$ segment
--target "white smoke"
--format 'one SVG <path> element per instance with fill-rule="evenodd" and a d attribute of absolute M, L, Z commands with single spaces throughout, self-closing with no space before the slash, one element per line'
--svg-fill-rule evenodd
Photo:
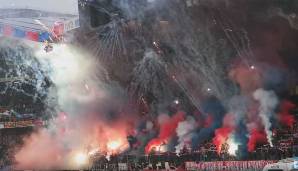
<path fill-rule="evenodd" d="M 154 125 L 151 121 L 147 121 L 146 124 L 146 129 L 148 130 L 152 130 L 154 126 Z"/>
<path fill-rule="evenodd" d="M 176 154 L 179 154 L 184 147 L 186 147 L 190 146 L 189 142 L 190 144 L 193 135 L 192 132 L 196 127 L 196 122 L 194 118 L 190 116 L 188 116 L 185 120 L 179 123 L 177 128 L 176 129 L 176 133 L 178 137 L 178 144 L 175 148 L 176 150 Z"/>
<path fill-rule="evenodd" d="M 275 109 L 278 104 L 278 99 L 276 95 L 273 91 L 269 91 L 262 89 L 257 89 L 253 94 L 254 99 L 258 101 L 260 106 L 259 107 L 259 116 L 260 116 L 265 128 L 265 131 L 267 135 L 267 139 L 271 147 L 273 146 L 272 141 L 272 137 L 271 124 L 270 119 L 272 118 Z"/>
<path fill-rule="evenodd" d="M 37 59 L 41 62 L 43 68 L 49 67 L 50 78 L 53 82 L 57 88 L 58 100 L 59 105 L 64 109 L 69 109 L 70 105 L 66 103 L 76 100 L 81 102 L 85 102 L 94 100 L 98 96 L 104 97 L 102 96 L 104 95 L 97 92 L 103 93 L 103 91 L 99 91 L 98 86 L 94 86 L 100 82 L 95 76 L 95 69 L 99 70 L 101 67 L 96 68 L 95 62 L 91 58 L 91 57 L 77 50 L 73 47 L 66 45 L 55 45 L 53 51 L 49 53 L 46 53 L 42 50 L 36 52 Z"/>
<path fill-rule="evenodd" d="M 15 156 L 20 169 L 37 169 L 41 168 L 52 169 L 70 168 L 77 167 L 77 161 L 73 159 L 77 156 L 83 156 L 87 158 L 87 155 L 90 150 L 98 149 L 102 152 L 109 152 L 109 145 L 112 146 L 112 150 L 116 152 L 121 151 L 128 148 L 128 144 L 126 138 L 126 127 L 125 122 L 116 122 L 116 117 L 111 116 L 113 120 L 113 125 L 107 124 L 103 119 L 107 118 L 109 109 L 118 109 L 122 103 L 121 98 L 113 98 L 119 92 L 114 90 L 112 95 L 105 87 L 106 83 L 102 83 L 101 72 L 102 68 L 88 55 L 69 45 L 54 45 L 54 51 L 49 53 L 44 52 L 42 49 L 36 53 L 37 59 L 41 62 L 41 66 L 48 74 L 54 85 L 50 93 L 49 97 L 55 97 L 59 102 L 48 105 L 56 109 L 58 113 L 58 117 L 49 125 L 49 129 L 43 128 L 24 140 L 24 146 L 19 150 Z M 109 105 L 109 101 L 113 101 L 113 106 Z M 65 111 L 65 115 L 60 113 Z"/>

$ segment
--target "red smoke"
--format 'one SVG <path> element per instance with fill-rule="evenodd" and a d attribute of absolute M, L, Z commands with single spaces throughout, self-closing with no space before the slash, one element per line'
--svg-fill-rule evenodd
<path fill-rule="evenodd" d="M 291 103 L 293 102 L 287 101 L 286 100 L 282 102 L 280 106 L 280 112 L 278 114 L 278 118 L 280 122 L 284 125 L 288 126 L 289 127 L 293 127 L 294 122 L 295 124 L 295 119 L 293 115 L 290 114 L 290 111 L 295 108 L 295 104 Z"/>
<path fill-rule="evenodd" d="M 241 92 L 245 94 L 248 94 L 252 92 L 258 88 L 261 87 L 262 83 L 261 72 L 260 74 L 259 68 L 255 69 L 251 69 L 249 65 L 248 67 L 246 64 L 239 62 L 235 62 L 235 66 L 234 68 L 230 70 L 229 75 L 230 78 L 234 81 L 238 83 L 241 89 Z"/>
<path fill-rule="evenodd" d="M 95 118 L 98 116 L 95 114 L 86 115 L 81 118 L 77 118 L 70 115 L 62 122 L 57 119 L 55 123 L 55 129 L 42 129 L 37 132 L 32 134 L 24 140 L 24 146 L 16 153 L 15 157 L 18 164 L 16 167 L 21 170 L 26 169 L 51 169 L 49 170 L 69 168 L 75 167 L 73 160 L 75 154 L 79 152 L 83 153 L 87 153 L 96 149 L 100 149 L 100 152 L 108 154 L 119 153 L 129 148 L 129 145 L 127 139 L 128 132 L 131 133 L 131 127 L 134 123 L 126 118 L 119 120 L 115 120 L 112 125 Z"/>
<path fill-rule="evenodd" d="M 224 127 L 217 129 L 215 132 L 215 137 L 213 139 L 213 144 L 216 145 L 217 153 L 220 154 L 222 146 L 226 141 L 228 138 L 230 134 L 233 130 L 231 127 Z"/>
<path fill-rule="evenodd" d="M 25 169 L 40 168 L 47 169 L 55 167 L 56 168 L 61 168 L 63 165 L 64 160 L 62 159 L 60 154 L 64 152 L 64 148 L 62 144 L 58 142 L 57 137 L 53 135 L 50 134 L 44 130 L 42 130 L 37 133 L 32 135 L 24 140 L 25 145 L 15 156 L 16 159 L 18 163 L 17 168 L 20 169 Z"/>
<path fill-rule="evenodd" d="M 158 147 L 167 142 L 163 139 L 157 138 L 156 138 L 154 139 L 153 139 L 149 142 L 145 148 L 145 150 L 146 154 L 150 153 L 152 150 L 152 149 L 156 148 L 154 149 L 158 149 Z"/>
<path fill-rule="evenodd" d="M 228 114 L 226 114 L 223 121 L 223 126 L 220 128 L 216 129 L 215 133 L 215 137 L 213 139 L 213 144 L 216 145 L 217 153 L 220 154 L 222 146 L 226 141 L 231 133 L 233 132 L 235 125 L 235 118 L 234 114 L 230 113 Z"/>
<path fill-rule="evenodd" d="M 153 139 L 149 142 L 145 148 L 146 155 L 147 154 L 153 149 L 153 148 L 162 145 L 165 141 L 166 143 L 168 139 L 176 133 L 176 129 L 179 123 L 185 119 L 185 115 L 183 112 L 179 112 L 167 120 L 162 123 L 160 123 L 160 130 L 158 138 Z"/>
<path fill-rule="evenodd" d="M 266 133 L 264 131 L 260 131 L 256 129 L 253 129 L 250 133 L 250 135 L 249 140 L 247 145 L 248 147 L 248 151 L 250 152 L 254 151 L 257 144 L 260 143 L 265 143 L 267 142 Z"/>

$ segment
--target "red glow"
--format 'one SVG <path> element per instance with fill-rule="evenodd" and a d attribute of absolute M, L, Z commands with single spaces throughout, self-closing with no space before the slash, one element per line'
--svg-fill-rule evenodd
<path fill-rule="evenodd" d="M 253 70 L 249 67 L 242 63 L 238 63 L 229 73 L 229 77 L 240 85 L 242 93 L 249 93 L 253 91 L 262 85 L 262 80 L 260 71 L 255 69 Z"/>
<path fill-rule="evenodd" d="M 222 146 L 226 141 L 233 130 L 231 127 L 224 127 L 217 129 L 215 132 L 215 137 L 213 139 L 213 144 L 216 145 L 217 153 L 220 154 Z"/>
<path fill-rule="evenodd" d="M 158 138 L 151 140 L 147 145 L 145 149 L 146 154 L 150 153 L 154 148 L 157 148 L 163 144 L 164 144 L 164 141 L 161 139 Z"/>
<path fill-rule="evenodd" d="M 61 112 L 60 114 L 59 112 L 58 118 L 60 122 L 64 122 L 67 118 L 67 114 L 63 112 Z"/>
<path fill-rule="evenodd" d="M 182 112 L 178 112 L 178 113 L 174 115 L 174 116 L 164 123 L 160 125 L 160 130 L 158 138 L 153 139 L 149 142 L 145 148 L 146 155 L 147 154 L 154 148 L 154 147 L 162 145 L 162 143 L 166 142 L 170 137 L 174 135 L 177 127 L 180 121 L 184 120 L 185 116 L 186 115 Z"/>
<path fill-rule="evenodd" d="M 280 122 L 284 125 L 288 126 L 289 127 L 293 127 L 294 122 L 295 124 L 295 119 L 293 115 L 290 114 L 290 111 L 295 108 L 295 104 L 291 103 L 293 102 L 287 101 L 286 100 L 282 102 L 280 106 L 280 112 L 278 114 L 278 118 Z"/>
<path fill-rule="evenodd" d="M 248 147 L 248 151 L 250 152 L 254 151 L 257 144 L 260 143 L 266 143 L 267 141 L 266 135 L 264 131 L 260 131 L 256 129 L 253 129 L 250 134 L 249 140 L 247 145 Z"/>

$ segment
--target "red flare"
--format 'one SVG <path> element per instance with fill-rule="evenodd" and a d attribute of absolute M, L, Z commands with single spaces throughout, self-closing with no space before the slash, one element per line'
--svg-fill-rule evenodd
<path fill-rule="evenodd" d="M 217 129 L 215 132 L 215 137 L 213 139 L 213 144 L 216 145 L 217 153 L 220 154 L 222 146 L 226 141 L 231 133 L 232 133 L 233 129 L 232 127 L 224 127 Z"/>
<path fill-rule="evenodd" d="M 165 141 L 166 143 L 168 139 L 176 133 L 176 129 L 179 123 L 185 119 L 185 114 L 182 112 L 178 112 L 178 113 L 174 115 L 174 116 L 164 123 L 160 125 L 160 130 L 158 138 L 153 139 L 149 142 L 145 148 L 145 151 L 147 155 L 154 147 L 162 145 Z"/>
<path fill-rule="evenodd" d="M 147 144 L 147 147 L 146 145 L 145 150 L 146 154 L 150 153 L 154 148 L 158 148 L 160 146 L 165 143 L 162 139 L 157 138 L 152 140 Z"/>
<path fill-rule="evenodd" d="M 159 138 L 164 139 L 166 139 L 175 134 L 176 129 L 179 123 L 179 122 L 184 120 L 185 114 L 183 112 L 179 112 L 173 116 L 170 120 L 165 123 L 163 123 L 160 127 L 160 131 Z"/>
<path fill-rule="evenodd" d="M 260 143 L 265 143 L 267 142 L 266 133 L 264 131 L 260 131 L 256 129 L 253 129 L 250 133 L 250 135 L 249 140 L 247 145 L 248 147 L 248 151 L 250 152 L 254 151 L 257 144 Z"/>

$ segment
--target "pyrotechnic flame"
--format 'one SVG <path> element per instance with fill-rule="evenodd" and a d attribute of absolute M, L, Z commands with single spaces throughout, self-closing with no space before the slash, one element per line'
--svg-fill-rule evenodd
<path fill-rule="evenodd" d="M 78 152 L 80 153 L 75 154 L 74 158 L 74 162 L 79 166 L 81 166 L 87 164 L 88 160 L 88 155 L 82 152 Z"/>
<path fill-rule="evenodd" d="M 92 156 L 100 152 L 99 148 L 95 148 L 95 149 L 90 150 L 88 153 L 89 156 Z"/>
<path fill-rule="evenodd" d="M 167 144 L 166 146 L 167 142 L 156 142 L 156 144 L 151 145 L 148 150 L 148 152 L 152 151 L 153 150 L 155 152 L 162 153 L 167 152 Z"/>
<path fill-rule="evenodd" d="M 234 140 L 233 139 L 229 139 L 227 143 L 229 144 L 229 146 L 228 153 L 233 156 L 236 156 L 236 152 L 238 149 L 238 144 L 234 142 Z"/>
<path fill-rule="evenodd" d="M 158 152 L 162 153 L 167 152 L 167 146 L 166 145 L 162 145 L 158 147 Z"/>
<path fill-rule="evenodd" d="M 109 141 L 107 145 L 108 149 L 109 150 L 114 151 L 118 150 L 121 146 L 121 141 L 119 140 L 112 140 L 114 141 Z"/>

